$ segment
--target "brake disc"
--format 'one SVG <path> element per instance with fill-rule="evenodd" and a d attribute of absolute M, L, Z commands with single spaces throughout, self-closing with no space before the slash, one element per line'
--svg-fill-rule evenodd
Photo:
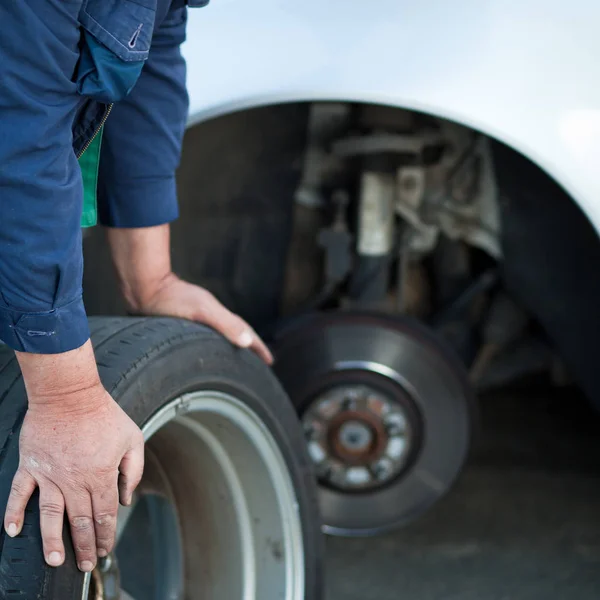
<path fill-rule="evenodd" d="M 308 447 L 320 485 L 320 500 L 325 532 L 338 535 L 369 535 L 383 532 L 408 522 L 421 514 L 446 493 L 462 468 L 469 448 L 473 405 L 471 391 L 460 363 L 429 330 L 408 318 L 366 313 L 334 312 L 316 313 L 300 319 L 279 332 L 275 339 L 276 372 L 300 414 Z"/>

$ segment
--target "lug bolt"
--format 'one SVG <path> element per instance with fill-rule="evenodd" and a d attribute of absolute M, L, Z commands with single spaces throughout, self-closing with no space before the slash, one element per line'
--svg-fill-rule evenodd
<path fill-rule="evenodd" d="M 388 478 L 392 471 L 392 465 L 390 461 L 382 459 L 375 464 L 372 469 L 375 477 L 380 481 L 382 481 Z"/>

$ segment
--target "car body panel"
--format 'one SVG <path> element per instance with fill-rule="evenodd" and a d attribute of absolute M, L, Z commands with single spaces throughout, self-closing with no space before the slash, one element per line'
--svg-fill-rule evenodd
<path fill-rule="evenodd" d="M 335 100 L 377 103 L 425 112 L 473 127 L 511 146 L 537 164 L 566 189 L 600 233 L 600 178 L 596 172 L 600 159 L 600 78 L 595 77 L 600 49 L 597 27 L 600 20 L 600 4 L 592 0 L 574 0 L 567 4 L 558 0 L 487 0 L 433 0 L 425 4 L 398 0 L 349 1 L 335 0 L 253 0 L 216 0 L 205 9 L 191 12 L 184 53 L 188 61 L 188 83 L 191 103 L 190 124 L 240 109 L 269 104 L 294 101 Z"/>

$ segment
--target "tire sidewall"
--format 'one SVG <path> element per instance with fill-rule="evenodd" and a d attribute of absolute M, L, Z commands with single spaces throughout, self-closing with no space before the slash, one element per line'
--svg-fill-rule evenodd
<path fill-rule="evenodd" d="M 120 360 L 112 344 L 101 344 L 96 353 L 101 378 L 108 391 L 133 420 L 141 427 L 162 407 L 183 394 L 196 391 L 209 391 L 222 392 L 235 397 L 255 413 L 274 438 L 284 459 L 295 490 L 303 532 L 306 600 L 319 600 L 322 596 L 322 568 L 323 544 L 316 483 L 299 422 L 294 409 L 280 385 L 264 364 L 252 352 L 234 349 L 225 341 L 208 329 L 194 327 L 193 331 L 152 351 L 143 359 L 127 369 L 126 360 Z M 65 525 L 67 559 L 63 567 L 54 570 L 48 567 L 46 593 L 43 597 L 54 600 L 81 600 L 85 576 L 77 569 L 71 547 L 69 531 Z"/>

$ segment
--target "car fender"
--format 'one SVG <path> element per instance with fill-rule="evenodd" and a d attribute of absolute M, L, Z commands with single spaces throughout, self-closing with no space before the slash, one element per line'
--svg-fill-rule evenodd
<path fill-rule="evenodd" d="M 596 230 L 600 233 L 600 178 L 597 173 L 600 156 L 600 78 L 595 77 L 600 47 L 597 25 L 600 20 L 600 4 L 591 0 L 573 0 L 567 4 L 558 0 L 488 0 L 432 0 L 424 4 L 399 0 L 346 1 L 338 0 L 305 0 L 298 2 L 279 0 L 216 0 L 202 11 L 190 11 L 187 41 L 183 50 L 188 63 L 188 85 L 190 97 L 190 126 L 211 117 L 254 106 L 293 101 L 334 100 L 377 103 L 425 112 L 470 126 L 500 140 L 530 159 L 560 184 L 580 206 Z"/>

